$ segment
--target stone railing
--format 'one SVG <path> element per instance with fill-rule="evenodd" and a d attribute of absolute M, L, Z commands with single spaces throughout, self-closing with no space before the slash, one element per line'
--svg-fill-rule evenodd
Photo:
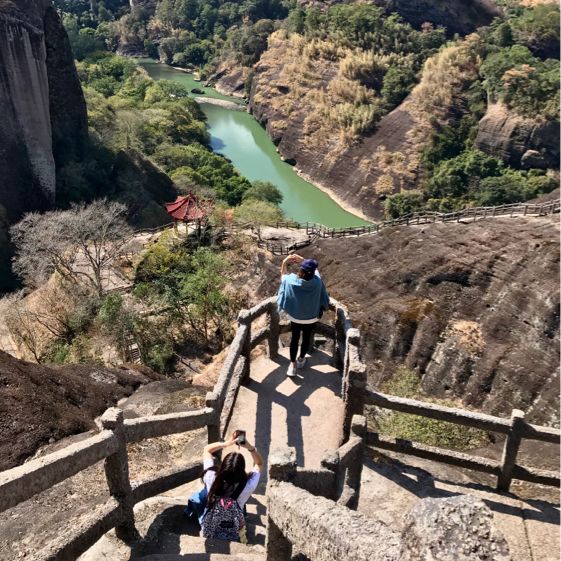
<path fill-rule="evenodd" d="M 365 419 L 355 415 L 352 424 L 352 437 L 336 453 L 340 460 L 336 462 L 331 454 L 325 458 L 320 469 L 314 470 L 296 468 L 294 449 L 281 450 L 269 457 L 269 474 L 267 492 L 267 561 L 288 561 L 299 553 L 314 561 L 330 561 L 337 559 L 348 561 L 396 561 L 401 559 L 402 541 L 399 535 L 383 523 L 354 511 L 357 504 L 349 504 L 348 499 L 351 495 L 358 499 L 362 461 L 362 438 L 365 425 Z"/>
<path fill-rule="evenodd" d="M 455 212 L 445 213 L 427 211 L 410 214 L 394 219 L 364 226 L 340 228 L 330 228 L 321 224 L 311 222 L 301 223 L 286 221 L 277 223 L 277 227 L 299 230 L 305 230 L 310 239 L 288 245 L 262 240 L 258 240 L 258 246 L 266 249 L 275 255 L 286 255 L 309 245 L 319 238 L 337 238 L 356 237 L 369 234 L 375 234 L 383 229 L 403 225 L 426 225 L 441 222 L 459 222 L 463 220 L 475 221 L 483 219 L 520 215 L 525 216 L 543 216 L 560 212 L 560 200 L 539 204 L 533 203 L 518 203 L 498 206 L 467 208 Z"/>
<path fill-rule="evenodd" d="M 277 357 L 280 332 L 289 330 L 289 324 L 281 324 L 275 297 L 263 301 L 254 307 L 239 313 L 237 330 L 213 390 L 206 395 L 206 408 L 191 412 L 151 416 L 124 420 L 122 411 L 116 408 L 108 409 L 101 419 L 101 432 L 81 442 L 0 473 L 0 513 L 25 501 L 103 460 L 110 497 L 89 519 L 78 521 L 55 541 L 44 548 L 38 558 L 42 561 L 62 561 L 73 560 L 90 547 L 105 533 L 114 527 L 120 540 L 129 541 L 137 538 L 133 508 L 136 503 L 197 479 L 202 474 L 202 464 L 198 461 L 162 472 L 146 480 L 130 482 L 127 444 L 147 439 L 185 432 L 206 427 L 208 442 L 214 442 L 224 436 L 240 386 L 249 376 L 251 350 L 266 340 L 271 358 Z M 358 351 L 358 331 L 352 328 L 346 309 L 333 299 L 329 306 L 335 313 L 334 325 L 319 323 L 316 331 L 334 339 L 334 361 L 343 367 L 343 399 L 345 403 L 345 425 L 350 432 L 352 412 L 362 408 L 365 368 L 360 362 Z M 357 440 L 355 435 L 340 451 L 334 452 L 325 469 L 332 485 L 336 486 L 344 504 L 352 506 L 356 501 L 360 477 L 355 477 L 362 453 L 362 438 Z M 263 327 L 254 330 L 253 324 L 262 317 L 268 319 Z"/>
<path fill-rule="evenodd" d="M 238 327 L 221 370 L 218 380 L 213 391 L 207 395 L 206 407 L 221 412 L 219 423 L 213 428 L 216 439 L 224 436 L 240 385 L 247 380 L 249 375 L 250 353 L 259 344 L 267 340 L 268 354 L 270 358 L 277 358 L 280 334 L 291 330 L 288 322 L 281 322 L 275 296 L 261 302 L 249 310 L 242 310 L 238 316 Z M 358 412 L 362 413 L 364 405 L 364 390 L 366 386 L 366 369 L 360 358 L 359 351 L 360 332 L 353 328 L 347 309 L 334 299 L 330 299 L 330 310 L 334 312 L 335 318 L 332 326 L 321 321 L 316 324 L 315 332 L 333 340 L 332 354 L 334 366 L 343 371 L 342 394 L 345 409 L 344 424 L 344 441 L 348 438 L 352 416 Z M 265 319 L 265 325 L 258 328 L 254 326 L 261 319 Z"/>
<path fill-rule="evenodd" d="M 366 444 L 372 447 L 397 452 L 473 470 L 497 475 L 497 489 L 508 492 L 512 479 L 516 479 L 545 485 L 560 486 L 560 473 L 522 466 L 515 463 L 522 438 L 560 444 L 561 432 L 557 429 L 529 424 L 524 419 L 524 412 L 515 409 L 509 419 L 398 397 L 366 390 L 366 403 L 377 407 L 439 420 L 492 432 L 501 433 L 506 435 L 501 462 L 494 460 L 404 440 L 385 437 L 369 430 L 366 435 Z"/>

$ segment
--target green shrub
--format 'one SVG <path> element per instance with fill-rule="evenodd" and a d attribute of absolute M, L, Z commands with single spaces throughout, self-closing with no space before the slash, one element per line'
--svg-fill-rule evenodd
<path fill-rule="evenodd" d="M 457 450 L 466 450 L 481 446 L 489 442 L 488 434 L 484 431 L 451 423 L 409 414 L 384 410 L 380 410 L 375 418 L 381 434 L 435 446 Z M 451 401 L 432 399 L 422 391 L 418 374 L 406 368 L 402 367 L 397 369 L 394 375 L 381 389 L 385 393 L 406 398 L 421 400 L 451 407 L 456 406 Z"/>
<path fill-rule="evenodd" d="M 273 183 L 266 181 L 254 181 L 249 189 L 244 193 L 243 198 L 244 201 L 250 199 L 264 201 L 279 206 L 283 199 L 283 196 L 279 189 Z"/>
<path fill-rule="evenodd" d="M 425 198 L 422 192 L 416 191 L 406 191 L 389 196 L 385 201 L 384 207 L 386 218 L 392 219 L 419 211 L 423 209 Z"/>
<path fill-rule="evenodd" d="M 490 54 L 481 66 L 481 74 L 484 78 L 484 85 L 492 99 L 499 99 L 522 115 L 533 117 L 537 116 L 552 119 L 558 119 L 559 109 L 559 61 L 551 59 L 543 61 L 533 56 L 529 49 L 522 45 L 515 45 Z"/>
<path fill-rule="evenodd" d="M 264 225 L 273 225 L 283 219 L 283 214 L 279 207 L 267 202 L 250 198 L 246 200 L 239 206 L 235 208 L 234 215 L 236 222 L 243 224 Z"/>

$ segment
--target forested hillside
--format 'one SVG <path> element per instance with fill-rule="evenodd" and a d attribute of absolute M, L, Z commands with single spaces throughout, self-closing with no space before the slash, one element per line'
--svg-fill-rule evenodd
<path fill-rule="evenodd" d="M 282 155 L 312 180 L 322 184 L 352 207 L 372 217 L 395 216 L 422 208 L 445 211 L 466 206 L 498 204 L 530 199 L 556 188 L 559 163 L 559 8 L 555 3 L 506 0 L 498 2 L 397 2 L 353 3 L 269 1 L 230 2 L 193 0 L 166 0 L 139 3 L 130 10 L 115 3 L 98 3 L 93 12 L 68 14 L 65 18 L 79 59 L 102 45 L 121 53 L 149 55 L 169 64 L 194 69 L 217 83 L 220 90 L 249 96 L 251 110 L 268 131 Z"/>

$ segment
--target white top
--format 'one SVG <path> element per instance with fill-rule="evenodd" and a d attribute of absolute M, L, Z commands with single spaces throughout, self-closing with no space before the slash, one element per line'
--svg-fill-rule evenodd
<path fill-rule="evenodd" d="M 254 467 L 252 471 L 249 474 L 247 482 L 244 488 L 236 500 L 242 509 L 247 501 L 255 490 L 260 480 L 260 472 L 258 467 Z M 216 477 L 216 471 L 207 469 L 214 466 L 214 460 L 210 458 L 204 460 L 203 465 L 204 470 L 209 470 L 204 473 L 203 481 L 208 491 L 209 491 Z"/>
<path fill-rule="evenodd" d="M 312 324 L 318 322 L 318 318 L 315 318 L 303 320 L 296 319 L 291 316 L 287 313 L 286 315 L 290 321 L 299 324 Z"/>

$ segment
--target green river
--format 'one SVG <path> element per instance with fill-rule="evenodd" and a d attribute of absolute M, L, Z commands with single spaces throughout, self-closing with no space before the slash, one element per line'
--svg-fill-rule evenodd
<path fill-rule="evenodd" d="M 207 124 L 211 137 L 212 148 L 230 160 L 240 173 L 252 181 L 257 180 L 269 181 L 275 184 L 283 194 L 282 208 L 287 218 L 302 222 L 310 221 L 320 223 L 330 227 L 343 227 L 364 225 L 368 223 L 343 209 L 321 190 L 299 177 L 290 165 L 282 161 L 267 133 L 249 113 L 230 109 L 214 105 L 202 103 L 201 106 L 207 117 Z M 152 78 L 173 80 L 185 86 L 189 91 L 195 87 L 205 92 L 203 96 L 241 103 L 239 99 L 223 95 L 211 88 L 207 88 L 193 79 L 192 75 L 151 60 L 142 59 L 138 62 L 143 66 Z M 196 98 L 201 94 L 193 94 Z"/>

